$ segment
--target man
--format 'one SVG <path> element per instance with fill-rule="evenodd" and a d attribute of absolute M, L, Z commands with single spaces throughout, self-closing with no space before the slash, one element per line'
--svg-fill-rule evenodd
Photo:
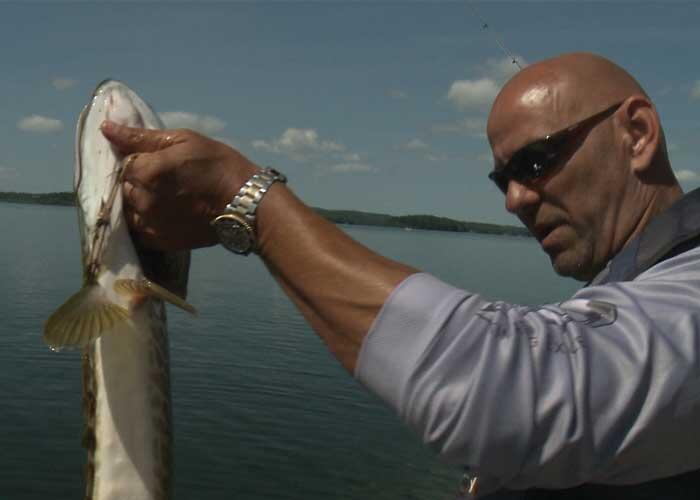
<path fill-rule="evenodd" d="M 648 96 L 631 76 L 610 61 L 591 54 L 568 54 L 528 66 L 507 83 L 495 100 L 487 126 L 496 166 L 490 176 L 504 193 L 506 208 L 517 215 L 537 238 L 558 273 L 591 283 L 565 303 L 535 308 L 489 301 L 371 252 L 305 206 L 286 186 L 277 171 L 263 171 L 232 148 L 188 131 L 147 131 L 104 124 L 103 133 L 129 158 L 124 190 L 129 224 L 146 244 L 159 249 L 193 248 L 222 242 L 233 250 L 246 252 L 251 246 L 345 368 L 390 405 L 445 460 L 468 468 L 463 494 L 481 496 L 502 489 L 525 490 L 526 498 L 697 498 L 700 494 L 700 433 L 695 432 L 700 411 L 700 190 L 684 197 L 671 169 L 657 112 Z"/>

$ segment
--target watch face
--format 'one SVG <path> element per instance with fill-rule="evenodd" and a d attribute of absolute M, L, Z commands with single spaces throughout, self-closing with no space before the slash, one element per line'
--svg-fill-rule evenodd
<path fill-rule="evenodd" d="M 214 224 L 219 238 L 223 246 L 229 250 L 236 253 L 246 255 L 253 249 L 253 243 L 252 229 L 248 223 L 243 220 L 240 220 L 238 216 L 228 214 L 216 218 Z"/>

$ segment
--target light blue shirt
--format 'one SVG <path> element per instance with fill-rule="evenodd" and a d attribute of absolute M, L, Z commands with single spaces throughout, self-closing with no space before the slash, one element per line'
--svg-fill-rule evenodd
<path fill-rule="evenodd" d="M 700 468 L 700 247 L 655 264 L 633 280 L 585 287 L 562 304 L 531 307 L 489 301 L 423 273 L 411 275 L 396 288 L 382 308 L 362 346 L 354 375 L 396 411 L 400 418 L 449 463 L 469 467 L 480 479 L 480 495 L 502 488 L 567 488 L 586 482 L 614 484 L 639 483 Z"/>

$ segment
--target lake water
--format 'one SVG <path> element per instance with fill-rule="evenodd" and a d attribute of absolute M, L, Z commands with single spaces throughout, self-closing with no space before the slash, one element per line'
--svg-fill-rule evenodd
<path fill-rule="evenodd" d="M 190 278 L 189 301 L 200 310 L 196 319 L 169 307 L 174 425 L 174 498 L 179 500 L 218 499 L 368 499 L 452 499 L 461 474 L 457 469 L 445 467 L 373 396 L 367 392 L 338 365 L 269 276 L 257 257 L 239 258 L 218 247 L 194 252 Z M 75 210 L 71 208 L 0 203 L 0 472 L 0 500 L 82 499 L 85 453 L 80 444 L 82 431 L 80 355 L 76 352 L 52 353 L 41 341 L 43 321 L 82 283 Z M 560 301 L 579 287 L 575 282 L 556 277 L 534 239 L 345 226 L 344 230 L 371 248 L 429 272 L 453 284 L 498 299 L 530 304 Z"/>

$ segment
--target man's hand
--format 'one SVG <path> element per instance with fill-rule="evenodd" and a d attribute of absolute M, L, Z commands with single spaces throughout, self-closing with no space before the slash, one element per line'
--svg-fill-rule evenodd
<path fill-rule="evenodd" d="M 259 168 L 238 152 L 224 144 L 188 130 L 150 130 L 121 126 L 107 120 L 102 125 L 103 134 L 121 154 L 126 155 L 123 192 L 125 216 L 133 232 L 146 245 L 154 249 L 167 250 L 189 249 L 213 245 L 218 242 L 215 231 L 210 225 L 211 220 L 222 213 L 226 205 L 240 188 Z"/>
<path fill-rule="evenodd" d="M 284 185 L 275 182 L 256 211 L 258 253 L 274 277 L 344 366 L 353 374 L 362 342 L 382 305 L 396 285 L 416 270 L 378 255 L 355 241 L 303 203 Z M 221 213 L 237 191 L 260 168 L 226 145 L 187 130 L 155 131 L 118 126 L 106 121 L 102 127 L 103 134 L 126 158 L 124 189 L 125 211 L 130 227 L 146 245 L 157 249 L 170 250 L 201 247 L 217 243 L 217 237 L 209 222 Z"/>

